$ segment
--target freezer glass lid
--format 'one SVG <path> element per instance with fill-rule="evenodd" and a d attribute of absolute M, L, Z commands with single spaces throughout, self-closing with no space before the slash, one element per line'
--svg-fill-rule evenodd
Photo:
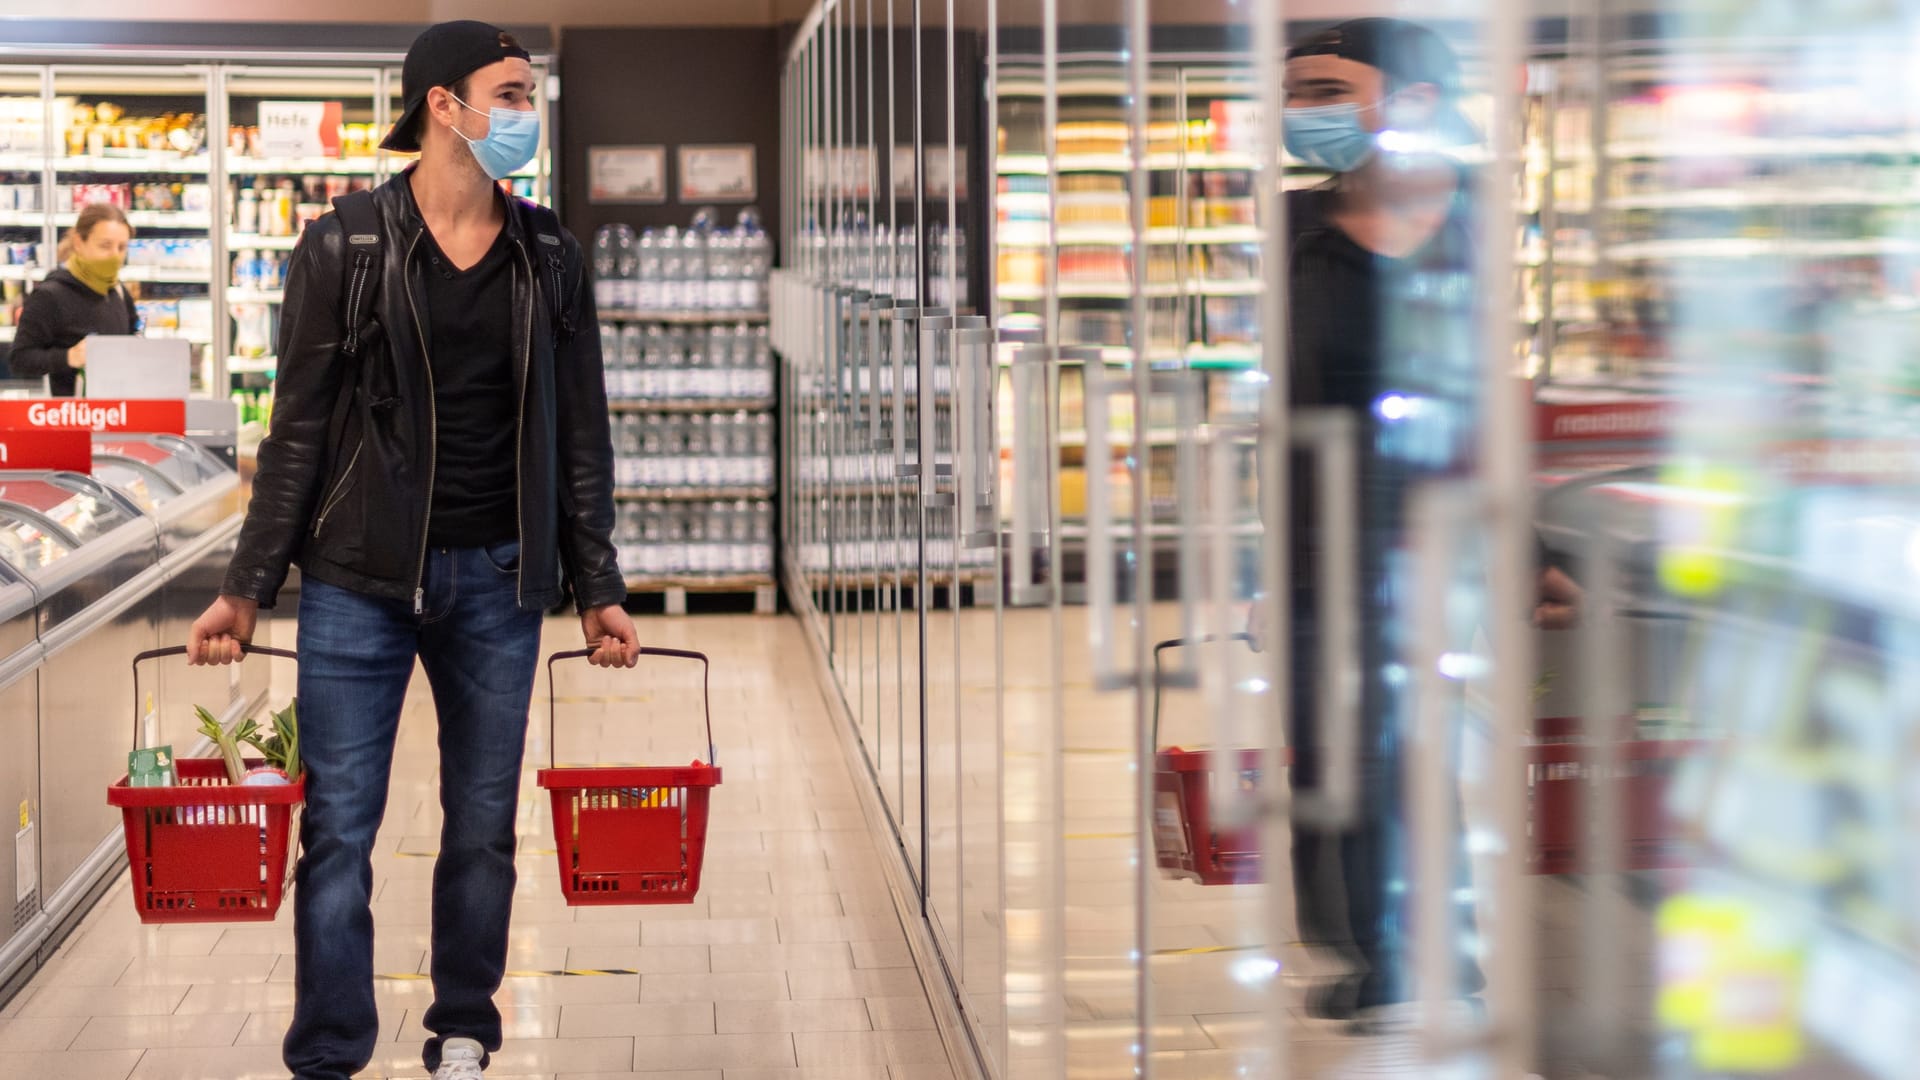
<path fill-rule="evenodd" d="M 70 554 L 72 550 L 65 540 L 31 518 L 0 506 L 0 559 L 12 566 L 28 571 L 40 569 Z"/>
<path fill-rule="evenodd" d="M 96 458 L 93 474 L 95 478 L 121 492 L 149 514 L 178 495 L 179 491 L 174 485 L 157 474 L 147 472 L 134 465 Z"/>
<path fill-rule="evenodd" d="M 151 437 L 147 439 L 120 436 L 95 439 L 95 452 L 125 457 L 152 468 L 183 489 L 213 478 L 227 471 L 222 463 L 189 444 L 167 437 Z"/>
<path fill-rule="evenodd" d="M 89 489 L 82 479 L 55 476 L 47 479 L 0 482 L 0 504 L 12 503 L 36 512 L 53 521 L 83 544 L 132 520 L 128 514 L 106 498 Z"/>

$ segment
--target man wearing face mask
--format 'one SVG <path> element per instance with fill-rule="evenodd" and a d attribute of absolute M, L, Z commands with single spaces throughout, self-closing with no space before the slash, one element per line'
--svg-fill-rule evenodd
<path fill-rule="evenodd" d="M 405 110 L 382 147 L 421 155 L 418 163 L 356 203 L 350 195 L 303 234 L 292 260 L 277 350 L 281 359 L 272 429 L 261 449 L 250 509 L 220 596 L 195 625 L 189 648 L 196 663 L 234 662 L 296 561 L 303 569 L 298 630 L 301 745 L 307 784 L 295 894 L 295 1010 L 282 1053 L 296 1080 L 345 1080 L 369 1064 L 382 1025 L 374 994 L 371 854 L 384 811 L 399 719 L 416 657 L 427 672 L 438 714 L 442 833 L 433 875 L 431 981 L 424 1063 L 437 1080 L 476 1080 L 503 1038 L 494 998 L 504 973 L 514 884 L 515 822 L 527 720 L 544 612 L 571 590 L 595 664 L 632 666 L 638 650 L 613 545 L 612 454 L 592 291 L 579 246 L 549 210 L 505 196 L 497 183 L 532 160 L 542 144 L 530 55 L 498 28 L 464 20 L 430 27 L 411 46 L 403 70 Z"/>
<path fill-rule="evenodd" d="M 1296 822 L 1291 852 L 1302 941 L 1338 955 L 1345 974 L 1311 993 L 1308 1010 L 1316 1016 L 1357 1021 L 1362 1031 L 1405 1031 L 1414 1019 L 1410 908 L 1412 861 L 1405 811 L 1401 734 L 1412 706 L 1405 672 L 1410 496 L 1422 482 L 1468 471 L 1472 459 L 1479 366 L 1474 309 L 1472 179 L 1455 151 L 1477 139 L 1455 105 L 1460 70 L 1451 50 L 1436 34 L 1400 19 L 1357 19 L 1313 35 L 1290 50 L 1286 70 L 1285 145 L 1295 156 L 1336 174 L 1319 188 L 1289 193 L 1291 339 L 1289 392 L 1295 409 L 1337 409 L 1354 417 L 1359 431 L 1359 611 L 1358 793 L 1354 819 L 1334 828 Z M 1297 464 L 1292 473 L 1293 520 L 1304 523 L 1291 534 L 1294 785 L 1306 791 L 1318 786 L 1327 767 L 1315 728 L 1322 643 L 1316 617 L 1319 541 L 1312 470 Z M 1481 989 L 1479 970 L 1463 956 L 1456 985 L 1463 999 Z M 1471 900 L 1460 901 L 1461 928 L 1470 928 Z"/>

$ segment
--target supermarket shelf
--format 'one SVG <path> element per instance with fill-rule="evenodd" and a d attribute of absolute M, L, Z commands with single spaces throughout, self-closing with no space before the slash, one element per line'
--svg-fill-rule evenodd
<path fill-rule="evenodd" d="M 8 325 L 6 326 L 0 326 L 0 342 L 11 342 L 14 338 L 17 330 L 16 326 Z"/>
<path fill-rule="evenodd" d="M 1184 157 L 1184 167 L 1190 171 L 1250 171 L 1258 168 L 1258 161 L 1255 155 L 1247 153 L 1217 152 L 1188 152 Z M 1148 155 L 1148 168 L 1157 171 L 1175 171 L 1183 166 L 1182 157 L 1177 153 L 1153 153 Z M 1288 161 L 1290 165 L 1303 163 Z"/>
<path fill-rule="evenodd" d="M 609 402 L 610 412 L 668 413 L 735 412 L 739 411 L 760 412 L 773 410 L 777 402 L 772 398 L 688 398 L 684 399 L 616 399 Z"/>
<path fill-rule="evenodd" d="M 1132 286 L 1126 282 L 1061 282 L 1058 286 L 1058 295 L 1064 299 L 1130 299 L 1132 295 Z"/>
<path fill-rule="evenodd" d="M 1123 173 L 1131 171 L 1133 158 L 1122 154 L 1060 154 L 1057 159 L 1059 172 L 1090 172 Z M 1259 167 L 1255 155 L 1229 152 L 1190 152 L 1184 156 L 1184 167 L 1190 171 L 1249 171 Z M 999 175 L 1047 175 L 1046 156 L 1035 154 L 1002 155 L 997 161 L 996 170 Z M 1183 166 L 1182 156 L 1171 151 L 1148 154 L 1147 167 L 1154 171 L 1176 171 Z M 1289 165 L 1305 165 L 1290 160 Z"/>
<path fill-rule="evenodd" d="M 773 487 L 762 485 L 726 485 L 704 486 L 672 486 L 615 489 L 615 500 L 632 501 L 727 501 L 744 499 L 753 500 L 771 500 L 776 493 Z"/>
<path fill-rule="evenodd" d="M 1619 209 L 1728 209 L 1786 206 L 1820 207 L 1859 206 L 1897 206 L 1920 205 L 1920 191 L 1883 192 L 1860 189 L 1819 189 L 1773 191 L 1732 189 L 1703 189 L 1687 191 L 1654 192 L 1617 196 L 1608 200 L 1610 206 Z"/>
<path fill-rule="evenodd" d="M 42 172 L 46 165 L 46 159 L 42 156 L 22 154 L 0 154 L 0 172 L 10 173 L 25 172 Z"/>
<path fill-rule="evenodd" d="M 228 300 L 233 303 L 256 303 L 279 304 L 285 301 L 285 289 L 262 290 L 230 288 L 227 293 Z"/>
<path fill-rule="evenodd" d="M 206 229 L 211 227 L 211 216 L 207 212 L 126 210 L 129 223 L 136 228 L 187 229 Z M 49 216 L 42 211 L 0 211 L 0 226 L 40 228 Z M 53 222 L 58 228 L 75 225 L 79 216 L 77 210 L 52 213 Z"/>
<path fill-rule="evenodd" d="M 298 242 L 299 236 L 273 236 L 257 234 L 230 233 L 228 237 L 228 251 L 253 250 L 293 250 Z"/>
<path fill-rule="evenodd" d="M 210 171 L 208 157 L 183 157 L 176 155 L 108 156 L 100 157 L 76 156 L 54 158 L 53 163 L 56 172 L 67 173 L 205 175 Z"/>
<path fill-rule="evenodd" d="M 123 268 L 122 279 L 127 281 L 156 283 L 209 284 L 212 275 L 210 269 L 180 269 L 133 265 Z M 43 278 L 44 273 L 35 275 Z"/>
<path fill-rule="evenodd" d="M 1148 241 L 1155 244 L 1250 244 L 1260 242 L 1263 235 L 1258 226 L 1202 226 L 1183 230 L 1176 227 L 1158 227 L 1147 230 Z M 1130 226 L 1120 225 L 1063 225 L 1058 227 L 1055 242 L 1061 246 L 1097 246 L 1122 247 L 1132 243 L 1133 235 Z M 1037 222 L 1001 223 L 996 232 L 996 242 L 1003 247 L 1045 247 L 1048 243 L 1045 225 Z"/>
<path fill-rule="evenodd" d="M 770 315 L 764 311 L 654 311 L 631 309 L 608 308 L 598 311 L 597 317 L 602 320 L 622 322 L 646 322 L 684 324 L 747 323 L 766 323 Z"/>
<path fill-rule="evenodd" d="M 1198 369 L 1236 370 L 1259 367 L 1261 356 L 1257 345 L 1211 345 L 1195 344 L 1187 347 L 1184 352 L 1173 349 L 1154 349 L 1149 351 L 1149 362 L 1157 369 L 1176 369 L 1183 366 Z M 1123 346 L 1106 346 L 1101 348 L 1103 361 L 1110 365 L 1124 367 L 1132 365 L 1133 349 Z M 1080 365 L 1079 359 L 1064 357 L 1058 361 L 1065 366 Z M 999 361 L 1001 367 L 1011 367 L 1011 358 L 1002 356 Z"/>
<path fill-rule="evenodd" d="M 1153 243 L 1172 243 L 1185 242 L 1191 244 L 1246 244 L 1259 243 L 1263 238 L 1263 232 L 1258 226 L 1250 225 L 1191 227 L 1184 230 L 1174 227 L 1159 227 L 1148 230 L 1149 241 Z"/>
<path fill-rule="evenodd" d="M 1612 158 L 1693 158 L 1859 156 L 1920 156 L 1920 139 L 1903 136 L 1864 136 L 1830 137 L 1810 136 L 1806 137 L 1740 137 L 1697 139 L 1672 138 L 1617 141 L 1608 145 L 1607 152 Z"/>
<path fill-rule="evenodd" d="M 1021 154 L 1019 155 L 1001 155 L 996 162 L 996 170 L 999 175 L 1038 175 L 1043 176 L 1048 173 L 1045 155 Z"/>
<path fill-rule="evenodd" d="M 996 287 L 996 296 L 1000 301 L 1019 302 L 1037 302 L 1046 299 L 1045 286 L 1007 283 L 1002 283 Z M 0 270 L 9 269 L 0 266 Z"/>
<path fill-rule="evenodd" d="M 1846 258 L 1920 254 L 1920 242 L 1887 238 L 1819 240 L 1809 239 L 1758 239 L 1735 237 L 1720 237 L 1646 241 L 1617 245 L 1608 250 L 1612 258 L 1622 262 L 1667 259 L 1722 259 L 1772 256 L 1794 258 Z"/>
<path fill-rule="evenodd" d="M 238 175 L 289 174 L 373 175 L 379 170 L 379 158 L 367 157 L 363 158 L 236 158 L 228 160 L 226 172 Z"/>
<path fill-rule="evenodd" d="M 1132 160 L 1127 154 L 1099 154 L 1095 153 L 1063 154 L 1056 156 L 1057 171 L 1064 173 L 1074 172 L 1087 173 L 1126 173 L 1132 170 Z"/>
<path fill-rule="evenodd" d="M 38 272 L 40 268 L 24 265 L 0 265 L 0 281 L 25 281 L 31 277 L 36 280 L 45 275 Z"/>
<path fill-rule="evenodd" d="M 876 587 L 882 584 L 893 584 L 897 578 L 908 588 L 918 583 L 918 572 L 912 568 L 904 568 L 898 571 L 860 570 L 842 570 L 830 575 L 827 571 L 816 569 L 805 573 L 810 587 L 816 588 L 839 587 Z M 995 576 L 994 567 L 987 566 L 962 569 L 958 573 L 959 584 L 967 584 L 992 581 Z M 926 580 L 930 586 L 942 587 L 953 583 L 956 576 L 953 572 L 929 569 Z"/>
<path fill-rule="evenodd" d="M 228 374 L 271 374 L 277 372 L 277 357 L 272 356 L 252 358 L 234 356 L 228 359 Z"/>
<path fill-rule="evenodd" d="M 1148 433 L 1148 444 L 1156 446 L 1173 445 L 1177 440 L 1177 432 L 1172 429 L 1151 429 Z M 1087 433 L 1083 431 L 1062 431 L 1059 436 L 1059 445 L 1063 447 L 1085 447 L 1088 443 Z M 1113 446 L 1133 446 L 1133 435 L 1129 432 L 1108 432 L 1108 443 Z"/>

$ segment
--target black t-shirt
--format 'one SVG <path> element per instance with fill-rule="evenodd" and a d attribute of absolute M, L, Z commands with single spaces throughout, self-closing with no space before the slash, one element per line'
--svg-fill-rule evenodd
<path fill-rule="evenodd" d="M 436 460 L 428 541 L 435 547 L 476 547 L 514 538 L 518 532 L 516 437 L 517 376 L 512 351 L 512 249 L 504 230 L 479 262 L 459 271 L 428 233 L 424 250 L 428 259 L 426 303 L 430 325 L 429 360 L 434 382 L 437 435 Z"/>

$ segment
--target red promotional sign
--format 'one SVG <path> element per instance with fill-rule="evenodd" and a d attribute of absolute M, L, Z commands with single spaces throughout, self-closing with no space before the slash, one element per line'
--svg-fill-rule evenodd
<path fill-rule="evenodd" d="M 1541 442 L 1581 441 L 1586 442 L 1634 442 L 1658 439 L 1666 433 L 1672 408 L 1670 403 L 1659 401 L 1618 401 L 1601 403 L 1565 404 L 1539 404 L 1535 406 L 1536 439 Z"/>
<path fill-rule="evenodd" d="M 97 432 L 108 432 L 181 435 L 185 433 L 185 402 L 181 400 L 115 400 L 66 398 L 0 401 L 0 430 L 76 429 Z"/>
<path fill-rule="evenodd" d="M 31 430 L 0 430 L 0 470 L 54 470 L 90 473 L 92 469 L 92 436 L 86 430 L 74 428 L 60 428 Z"/>

